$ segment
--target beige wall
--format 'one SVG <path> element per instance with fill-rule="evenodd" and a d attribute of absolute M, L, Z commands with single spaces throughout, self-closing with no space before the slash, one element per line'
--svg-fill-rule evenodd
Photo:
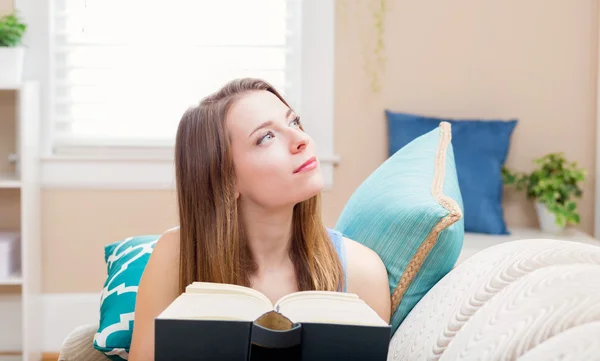
<path fill-rule="evenodd" d="M 343 159 L 335 174 L 335 189 L 325 195 L 324 214 L 326 225 L 333 225 L 351 192 L 384 160 L 386 150 L 384 109 L 461 117 L 518 117 L 520 121 L 513 138 L 508 165 L 523 170 L 529 169 L 533 158 L 552 151 L 562 151 L 590 170 L 590 178 L 585 187 L 586 196 L 581 203 L 582 220 L 581 229 L 592 232 L 595 129 L 595 91 L 598 12 L 596 1 L 533 0 L 529 1 L 511 0 L 490 2 L 466 1 L 443 2 L 427 0 L 405 2 L 390 1 L 385 37 L 387 64 L 384 87 L 380 94 L 372 94 L 363 67 L 363 55 L 368 44 L 372 43 L 371 12 L 355 8 L 358 2 L 347 0 L 340 3 L 336 53 L 336 151 Z M 111 191 L 45 190 L 43 194 L 44 292 L 97 292 L 102 285 L 104 274 L 103 245 L 129 235 L 160 232 L 176 223 L 176 216 L 173 191 Z M 536 225 L 533 209 L 520 195 L 511 194 L 506 203 L 506 215 L 511 225 Z M 89 276 L 82 276 L 81 270 L 90 271 Z"/>
<path fill-rule="evenodd" d="M 358 1 L 344 0 L 338 18 L 347 24 L 338 26 L 337 56 L 336 113 L 337 149 L 344 161 L 336 173 L 337 187 L 333 195 L 335 211 L 339 210 L 350 191 L 384 159 L 386 150 L 384 108 L 443 117 L 480 118 L 519 118 L 519 123 L 513 135 L 507 165 L 518 170 L 531 170 L 532 160 L 549 152 L 562 151 L 589 171 L 589 178 L 584 187 L 585 196 L 580 203 L 582 222 L 579 228 L 592 233 L 595 173 L 596 87 L 598 28 L 598 2 L 593 0 L 569 1 L 551 0 L 455 1 L 388 1 L 389 9 L 385 22 L 385 44 L 387 64 L 383 91 L 375 96 L 368 91 L 369 80 L 364 74 L 361 54 L 373 48 L 373 30 L 362 36 L 359 32 L 369 28 L 373 10 L 378 1 Z M 509 226 L 537 225 L 533 206 L 522 195 L 508 189 L 506 196 L 505 213 Z M 371 67 L 375 57 L 369 56 Z"/>
<path fill-rule="evenodd" d="M 96 191 L 76 190 L 45 190 L 42 195 L 43 233 L 43 288 L 45 292 L 94 292 L 103 287 L 105 268 L 103 246 L 133 235 L 150 234 L 158 234 L 176 225 L 175 191 L 118 191 L 100 190 Z M 89 271 L 89 276 L 83 276 L 82 272 Z"/>
<path fill-rule="evenodd" d="M 13 0 L 0 0 L 0 14 L 2 14 L 9 13 L 13 8 Z"/>
<path fill-rule="evenodd" d="M 15 171 L 15 165 L 8 162 L 8 154 L 15 153 L 16 147 L 15 137 L 16 133 L 16 125 L 15 120 L 16 110 L 15 106 L 16 102 L 16 95 L 14 91 L 4 90 L 0 90 L 0 173 L 9 173 Z"/>

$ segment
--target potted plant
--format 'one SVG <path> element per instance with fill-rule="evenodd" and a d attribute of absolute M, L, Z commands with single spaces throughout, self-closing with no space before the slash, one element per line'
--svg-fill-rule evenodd
<path fill-rule="evenodd" d="M 534 200 L 541 229 L 546 232 L 559 233 L 568 225 L 575 225 L 580 223 L 580 216 L 577 211 L 577 206 L 574 198 L 580 198 L 582 194 L 580 183 L 585 180 L 586 173 L 584 169 L 579 168 L 576 162 L 568 162 L 565 158 L 563 153 L 551 153 L 534 161 L 537 165 L 536 169 L 529 173 L 512 172 L 505 167 L 502 171 L 504 184 L 515 186 L 517 190 L 525 190 L 527 197 Z"/>
<path fill-rule="evenodd" d="M 18 84 L 21 80 L 24 55 L 24 48 L 21 42 L 27 27 L 19 18 L 14 11 L 13 13 L 0 17 L 0 83 L 5 84 Z"/>

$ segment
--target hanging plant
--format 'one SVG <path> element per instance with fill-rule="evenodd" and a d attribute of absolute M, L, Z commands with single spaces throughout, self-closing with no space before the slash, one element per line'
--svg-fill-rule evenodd
<path fill-rule="evenodd" d="M 375 33 L 374 38 L 366 39 L 363 34 L 369 34 L 363 29 L 359 29 L 359 36 L 362 47 L 363 65 L 363 69 L 369 77 L 371 90 L 375 93 L 379 93 L 382 89 L 382 80 L 387 60 L 385 50 L 385 24 L 386 16 L 389 10 L 389 0 L 368 0 L 364 2 L 356 2 L 352 0 L 353 5 L 362 4 L 366 4 L 372 14 L 373 21 L 370 26 L 373 26 Z M 347 24 L 348 0 L 338 0 L 338 6 L 341 20 L 344 26 Z M 362 14 L 362 12 L 358 11 L 354 15 Z"/>
<path fill-rule="evenodd" d="M 372 68 L 370 69 L 371 79 L 371 87 L 374 92 L 378 93 L 382 88 L 382 80 L 381 78 L 384 72 L 387 60 L 385 52 L 384 34 L 385 30 L 385 18 L 387 7 L 387 0 L 378 0 L 378 6 L 374 11 L 374 24 L 376 32 L 376 38 L 374 52 L 373 51 L 374 58 Z"/>

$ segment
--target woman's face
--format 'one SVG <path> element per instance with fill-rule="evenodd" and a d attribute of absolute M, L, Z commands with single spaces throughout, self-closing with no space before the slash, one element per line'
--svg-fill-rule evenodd
<path fill-rule="evenodd" d="M 322 190 L 323 182 L 316 153 L 314 142 L 302 129 L 299 117 L 273 94 L 267 91 L 255 91 L 244 95 L 233 104 L 226 117 L 226 124 L 230 136 L 236 177 L 236 188 L 238 195 L 264 207 L 275 207 L 299 203 L 313 196 Z"/>

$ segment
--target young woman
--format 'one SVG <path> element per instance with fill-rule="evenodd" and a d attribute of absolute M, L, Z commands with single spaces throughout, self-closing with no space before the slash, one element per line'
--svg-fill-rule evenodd
<path fill-rule="evenodd" d="M 262 80 L 245 78 L 232 81 L 185 112 L 178 127 L 175 150 L 176 179 L 179 210 L 179 227 L 166 231 L 158 241 L 144 272 L 138 290 L 133 334 L 129 359 L 133 361 L 154 360 L 154 318 L 168 306 L 193 281 L 219 282 L 249 286 L 263 293 L 273 301 L 289 293 L 302 290 L 345 291 L 355 293 L 368 304 L 388 323 L 390 316 L 390 294 L 385 266 L 374 251 L 322 225 L 319 194 L 324 186 L 313 140 L 303 129 L 300 118 L 274 88 Z"/>

